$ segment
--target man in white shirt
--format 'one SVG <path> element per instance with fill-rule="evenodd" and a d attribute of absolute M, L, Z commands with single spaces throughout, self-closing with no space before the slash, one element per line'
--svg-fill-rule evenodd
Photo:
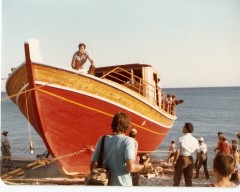
<path fill-rule="evenodd" d="M 198 140 L 200 149 L 199 150 L 199 162 L 198 162 L 196 170 L 196 174 L 195 178 L 198 178 L 199 176 L 199 171 L 202 165 L 203 165 L 204 169 L 204 171 L 206 179 L 209 179 L 209 173 L 207 167 L 207 146 L 204 142 L 204 138 L 202 137 L 201 136 Z"/>
<path fill-rule="evenodd" d="M 176 148 L 177 149 L 175 154 L 173 164 L 175 169 L 174 172 L 174 182 L 173 186 L 179 186 L 181 180 L 182 174 L 184 174 L 185 184 L 187 186 L 192 186 L 193 166 L 194 168 L 192 153 L 197 152 L 197 157 L 198 157 L 199 146 L 198 141 L 195 137 L 193 137 L 191 133 L 193 132 L 193 125 L 190 123 L 185 123 L 185 124 L 182 131 L 184 135 L 180 137 L 178 142 Z M 196 161 L 199 161 L 196 157 Z"/>

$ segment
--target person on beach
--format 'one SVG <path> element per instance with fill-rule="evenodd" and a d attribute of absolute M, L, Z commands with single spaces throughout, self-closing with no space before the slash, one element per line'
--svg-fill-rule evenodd
<path fill-rule="evenodd" d="M 232 151 L 231 155 L 232 155 L 236 162 L 236 164 L 234 172 L 231 176 L 230 181 L 232 181 L 238 184 L 239 182 L 240 166 L 240 162 L 239 164 L 240 159 L 238 150 L 237 143 L 233 143 L 232 146 Z"/>
<path fill-rule="evenodd" d="M 142 165 L 135 163 L 136 155 L 136 148 L 134 139 L 125 135 L 125 134 L 128 129 L 130 125 L 130 119 L 124 112 L 119 112 L 114 115 L 111 126 L 112 131 L 112 135 L 106 135 L 104 146 L 103 164 L 108 167 L 110 173 L 108 185 L 113 186 L 132 186 L 132 181 L 130 173 L 133 172 L 138 172 L 152 167 L 148 160 Z M 100 147 L 102 136 L 98 141 L 94 152 L 92 158 L 90 167 L 91 171 L 97 163 L 100 150 Z"/>
<path fill-rule="evenodd" d="M 240 141 L 240 132 L 236 132 L 236 135 Z"/>
<path fill-rule="evenodd" d="M 207 165 L 207 146 L 204 142 L 204 138 L 202 137 L 201 136 L 198 140 L 200 149 L 199 150 L 199 161 L 196 168 L 196 174 L 195 178 L 199 178 L 199 171 L 202 166 L 204 167 L 204 171 L 206 179 L 209 179 L 209 177 L 210 179 L 208 170 Z"/>
<path fill-rule="evenodd" d="M 86 73 L 86 69 L 85 71 L 84 66 L 87 60 L 89 60 L 91 64 L 91 65 L 88 72 L 89 74 L 93 74 L 96 67 L 94 63 L 94 61 L 89 55 L 86 51 L 86 45 L 82 43 L 80 43 L 78 47 L 79 49 L 79 50 L 75 52 L 72 58 L 72 60 L 71 65 L 73 69 L 80 70 L 80 72 Z"/>
<path fill-rule="evenodd" d="M 235 159 L 230 155 L 229 155 L 222 153 L 218 153 L 215 157 L 213 161 L 213 168 L 216 178 L 216 182 L 213 183 L 207 186 L 216 187 L 236 187 L 236 184 L 230 181 L 229 182 L 229 177 L 231 176 L 234 171 L 236 163 Z"/>
<path fill-rule="evenodd" d="M 239 149 L 240 147 L 240 132 L 236 132 L 236 135 L 239 140 Z"/>
<path fill-rule="evenodd" d="M 1 138 L 1 145 L 2 159 L 2 163 L 3 167 L 10 169 L 11 165 L 11 158 L 10 145 L 9 141 L 7 137 L 8 133 L 9 132 L 4 130 L 2 133 Z"/>
<path fill-rule="evenodd" d="M 176 146 L 177 148 L 176 152 L 174 156 L 174 160 L 173 164 L 174 168 L 174 182 L 173 186 L 179 186 L 181 180 L 182 174 L 184 174 L 185 184 L 187 186 L 192 186 L 193 167 L 194 167 L 192 154 L 196 151 L 197 155 L 195 165 L 198 161 L 199 153 L 199 147 L 198 140 L 194 137 L 192 135 L 194 129 L 192 124 L 190 123 L 185 123 L 183 127 L 182 131 L 184 135 L 180 137 L 178 142 Z"/>
<path fill-rule="evenodd" d="M 137 159 L 138 143 L 136 140 L 137 134 L 137 130 L 135 129 L 131 129 L 131 131 L 129 133 L 129 137 L 132 137 L 133 138 L 135 142 L 136 156 L 136 164 L 139 160 Z M 139 186 L 139 179 L 140 173 L 138 172 L 133 172 L 132 174 L 131 172 L 133 186 Z"/>
<path fill-rule="evenodd" d="M 174 155 L 176 150 L 175 149 L 175 141 L 171 141 L 171 143 L 169 147 L 169 150 L 167 162 L 169 164 L 171 160 L 173 160 Z"/>
<path fill-rule="evenodd" d="M 223 135 L 223 133 L 222 132 L 218 132 L 218 141 L 217 146 L 213 149 L 215 150 L 213 151 L 218 153 L 219 151 L 219 147 L 218 149 L 219 145 L 220 141 L 221 142 Z"/>
<path fill-rule="evenodd" d="M 232 150 L 231 147 L 231 146 L 228 142 L 226 138 L 223 136 L 222 135 L 221 140 L 218 145 L 219 154 L 220 153 L 224 153 L 230 155 Z"/>

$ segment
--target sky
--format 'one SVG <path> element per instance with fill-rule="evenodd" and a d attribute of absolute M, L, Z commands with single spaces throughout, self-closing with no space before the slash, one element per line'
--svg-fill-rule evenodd
<path fill-rule="evenodd" d="M 198 87 L 240 86 L 239 70 L 240 66 L 240 0 L 234 0 L 86 0 L 2 0 L 2 32 L 1 79 L 2 91 L 5 87 L 5 79 L 9 74 L 11 68 L 19 66 L 24 60 L 24 42 L 32 38 L 39 40 L 40 50 L 43 57 L 43 61 L 58 66 L 70 67 L 72 56 L 78 48 L 78 44 L 82 42 L 86 44 L 88 53 L 93 57 L 97 66 L 101 66 L 132 63 L 138 63 L 151 64 L 161 76 L 161 84 L 163 88 Z"/>

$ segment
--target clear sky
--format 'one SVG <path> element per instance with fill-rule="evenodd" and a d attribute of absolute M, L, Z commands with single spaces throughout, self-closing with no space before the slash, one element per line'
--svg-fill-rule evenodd
<path fill-rule="evenodd" d="M 162 77 L 162 87 L 191 87 L 226 86 L 240 86 L 240 0 L 235 0 L 2 0 L 2 44 L 1 77 L 5 78 L 10 71 L 10 67 L 16 67 L 24 61 L 24 52 L 23 45 L 25 41 L 31 38 L 39 39 L 40 49 L 44 61 L 59 66 L 70 67 L 71 58 L 79 43 L 83 41 L 87 46 L 87 50 L 94 59 L 97 66 L 131 63 L 143 63 L 152 64 Z M 2 79 L 2 91 L 5 86 Z"/>

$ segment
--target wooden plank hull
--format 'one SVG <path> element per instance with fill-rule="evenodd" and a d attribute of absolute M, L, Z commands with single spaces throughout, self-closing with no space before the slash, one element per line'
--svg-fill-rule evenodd
<path fill-rule="evenodd" d="M 123 111 L 131 117 L 132 122 L 132 126 L 138 130 L 139 151 L 153 151 L 162 141 L 169 130 L 169 128 L 165 128 L 153 122 L 147 120 L 143 117 L 131 112 L 126 109 L 105 101 L 86 95 L 59 89 L 49 87 L 45 87 L 38 91 L 39 100 L 41 104 L 41 108 L 44 124 L 42 132 L 44 133 L 45 141 L 49 146 L 49 148 L 54 157 L 60 157 L 59 161 L 64 170 L 69 172 L 85 173 L 89 171 L 89 164 L 92 153 L 91 148 L 95 146 L 98 138 L 102 135 L 112 133 L 110 128 L 113 115 L 119 111 Z M 19 98 L 20 102 L 23 106 L 18 106 L 23 109 L 25 105 L 25 96 Z M 34 118 L 29 120 L 34 126 Z M 73 156 L 61 158 L 61 157 L 67 155 L 73 155 Z M 86 147 L 90 147 L 86 150 L 81 151 L 81 149 L 85 149 Z M 52 107 L 48 107 L 50 103 Z M 77 154 L 73 154 L 76 152 L 80 152 Z"/>
<path fill-rule="evenodd" d="M 139 151 L 153 151 L 159 146 L 172 126 L 176 118 L 150 104 L 139 95 L 129 89 L 111 83 L 89 75 L 74 74 L 70 71 L 44 65 L 33 63 L 32 70 L 34 81 L 32 87 L 26 74 L 32 72 L 27 69 L 25 63 L 21 66 L 8 78 L 6 89 L 9 96 L 16 95 L 16 97 L 11 97 L 13 101 L 17 104 L 20 110 L 30 122 L 34 128 L 41 137 L 52 156 L 58 161 L 65 173 L 70 175 L 77 174 L 85 174 L 89 172 L 89 165 L 93 150 L 98 138 L 102 135 L 111 133 L 111 124 L 112 118 L 116 112 L 122 111 L 130 116 L 132 123 L 132 127 L 138 130 Z"/>

